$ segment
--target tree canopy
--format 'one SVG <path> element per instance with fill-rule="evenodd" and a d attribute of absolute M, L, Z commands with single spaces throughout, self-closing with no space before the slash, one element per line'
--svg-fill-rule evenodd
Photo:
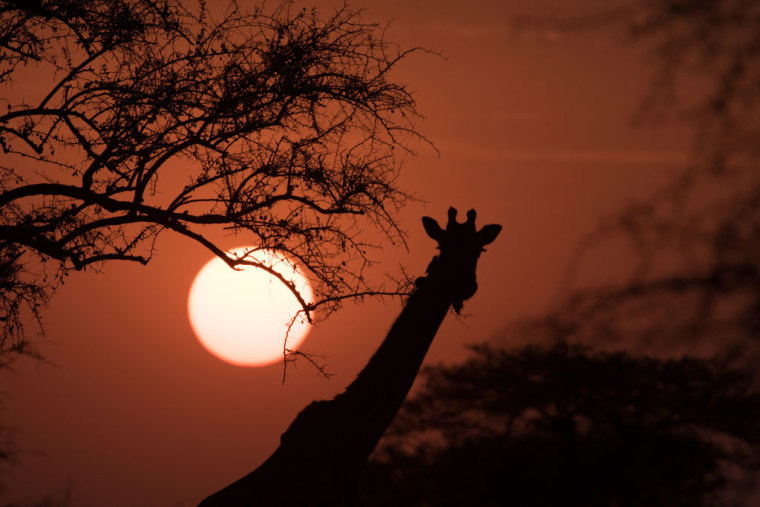
<path fill-rule="evenodd" d="M 604 506 L 733 505 L 730 499 L 750 488 L 758 467 L 760 436 L 760 396 L 749 373 L 719 361 L 690 358 L 663 360 L 620 352 L 610 353 L 560 342 L 513 349 L 484 345 L 476 346 L 469 360 L 457 365 L 428 367 L 421 390 L 404 405 L 365 472 L 364 492 L 367 505 L 551 505 Z"/>
<path fill-rule="evenodd" d="M 389 75 L 396 64 L 415 49 L 403 50 L 384 39 L 384 27 L 363 21 L 361 13 L 344 5 L 323 18 L 316 10 L 298 9 L 289 1 L 243 9 L 233 2 L 221 11 L 208 9 L 203 1 L 155 0 L 32 1 L 2 0 L 0 4 L 0 82 L 6 89 L 0 101 L 0 345 L 3 350 L 24 350 L 24 311 L 36 316 L 71 270 L 95 269 L 114 259 L 146 264 L 155 252 L 155 240 L 166 230 L 203 246 L 232 265 L 251 264 L 270 269 L 248 258 L 231 258 L 220 244 L 224 234 L 234 234 L 258 248 L 277 250 L 306 270 L 315 289 L 315 301 L 304 301 L 293 285 L 272 270 L 298 297 L 307 318 L 332 312 L 347 298 L 383 292 L 365 276 L 374 250 L 385 240 L 404 241 L 393 215 L 409 197 L 396 183 L 403 153 L 411 153 L 422 137 L 413 124 L 418 115 L 412 93 Z"/>

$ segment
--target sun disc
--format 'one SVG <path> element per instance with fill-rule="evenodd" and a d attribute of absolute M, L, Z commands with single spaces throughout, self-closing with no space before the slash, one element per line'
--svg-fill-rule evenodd
<path fill-rule="evenodd" d="M 214 258 L 205 264 L 197 274 L 191 286 L 188 298 L 188 312 L 191 325 L 199 341 L 210 353 L 227 362 L 240 366 L 263 366 L 275 363 L 282 359 L 284 342 L 287 332 L 287 348 L 293 350 L 299 347 L 310 330 L 310 325 L 302 314 L 294 318 L 301 307 L 294 295 L 280 280 L 263 270 L 252 266 L 242 266 L 237 270 L 232 270 L 222 259 Z M 254 251 L 253 247 L 240 247 L 227 251 L 233 256 L 239 258 L 249 252 L 248 259 L 261 262 L 271 267 L 288 280 L 292 282 L 305 301 L 310 302 L 312 298 L 312 291 L 301 271 L 278 253 L 265 250 Z"/>

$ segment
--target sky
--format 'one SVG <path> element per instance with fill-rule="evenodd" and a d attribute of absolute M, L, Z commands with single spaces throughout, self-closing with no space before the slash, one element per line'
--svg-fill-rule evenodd
<path fill-rule="evenodd" d="M 405 46 L 424 46 L 444 56 L 419 53 L 402 63 L 394 76 L 414 90 L 419 109 L 426 117 L 419 127 L 438 149 L 423 148 L 404 168 L 401 185 L 421 199 L 403 208 L 398 219 L 409 234 L 408 249 L 387 250 L 382 261 L 392 271 L 402 262 L 410 273 L 421 275 L 436 250 L 421 228 L 420 217 L 427 214 L 443 221 L 448 207 L 478 210 L 479 224 L 500 223 L 503 232 L 482 256 L 478 267 L 479 291 L 465 306 L 466 318 L 447 317 L 427 357 L 426 364 L 462 359 L 466 354 L 465 345 L 491 339 L 516 319 L 545 312 L 556 302 L 571 253 L 600 220 L 665 184 L 688 156 L 688 132 L 676 126 L 636 126 L 632 120 L 650 77 L 647 56 L 611 30 L 582 33 L 514 32 L 513 19 L 523 15 L 558 15 L 595 8 L 606 2 L 537 1 L 530 4 L 514 1 L 356 1 L 350 5 L 366 8 L 365 19 L 392 22 L 387 36 Z M 0 503 L 35 499 L 68 491 L 76 506 L 189 506 L 257 467 L 278 445 L 279 437 L 300 409 L 313 400 L 328 398 L 342 391 L 377 348 L 400 308 L 398 300 L 350 305 L 312 330 L 302 348 L 325 356 L 332 377 L 327 381 L 305 363 L 290 369 L 283 385 L 281 364 L 260 368 L 234 367 L 208 354 L 195 339 L 187 317 L 187 293 L 195 274 L 211 257 L 202 247 L 167 235 L 158 242 L 158 254 L 148 266 L 109 264 L 99 273 L 75 273 L 54 298 L 45 315 L 47 334 L 40 343 L 48 362 L 20 359 L 11 371 L 0 372 L 5 420 L 21 453 L 7 475 Z M 624 269 L 616 255 L 602 255 L 580 269 L 580 281 L 604 279 Z"/>

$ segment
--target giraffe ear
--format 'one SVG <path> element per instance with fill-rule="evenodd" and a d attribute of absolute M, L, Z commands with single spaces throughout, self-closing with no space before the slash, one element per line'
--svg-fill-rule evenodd
<path fill-rule="evenodd" d="M 424 216 L 422 219 L 423 226 L 427 234 L 433 239 L 440 242 L 443 236 L 443 229 L 439 225 L 436 220 L 430 217 Z"/>
<path fill-rule="evenodd" d="M 478 232 L 476 232 L 482 246 L 492 243 L 496 238 L 502 229 L 501 225 L 494 224 L 490 224 L 485 226 Z"/>

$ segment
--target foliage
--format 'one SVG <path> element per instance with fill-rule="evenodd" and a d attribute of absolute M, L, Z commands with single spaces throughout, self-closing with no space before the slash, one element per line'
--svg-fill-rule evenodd
<path fill-rule="evenodd" d="M 760 107 L 760 96 L 757 85 L 760 80 L 760 63 L 757 58 L 760 47 L 758 28 L 760 24 L 760 7 L 757 3 L 738 0 L 643 0 L 633 6 L 623 20 L 632 39 L 648 48 L 655 65 L 655 78 L 642 109 L 650 115 L 661 116 L 675 112 L 699 127 L 694 149 L 704 155 L 736 155 L 750 150 L 757 155 L 756 144 L 751 147 L 750 139 L 757 139 Z"/>
<path fill-rule="evenodd" d="M 760 393 L 753 389 L 750 375 L 714 360 L 662 360 L 619 353 L 598 352 L 586 347 L 561 343 L 550 346 L 530 346 L 513 351 L 485 345 L 474 347 L 474 356 L 462 364 L 427 368 L 423 387 L 403 408 L 365 474 L 364 491 L 369 505 L 703 505 L 714 505 L 726 499 L 729 485 L 733 494 L 742 488 L 743 475 L 757 470 L 760 435 Z"/>
<path fill-rule="evenodd" d="M 669 120 L 685 122 L 694 134 L 690 161 L 668 186 L 604 219 L 578 248 L 567 277 L 570 290 L 548 317 L 555 333 L 572 342 L 595 343 L 604 342 L 628 349 L 672 353 L 686 349 L 706 355 L 718 353 L 749 365 L 760 355 L 760 175 L 760 3 L 729 0 L 637 0 L 586 16 L 561 20 L 536 20 L 532 23 L 572 31 L 614 27 L 624 33 L 627 40 L 645 49 L 652 69 L 651 85 L 634 119 L 646 126 Z M 576 270 L 592 255 L 603 255 L 605 246 L 613 242 L 630 245 L 629 256 L 604 261 L 625 266 L 635 259 L 625 279 L 605 284 L 573 286 Z"/>
<path fill-rule="evenodd" d="M 384 292 L 370 282 L 365 270 L 372 262 L 372 251 L 385 239 L 404 241 L 393 215 L 408 198 L 396 182 L 402 154 L 412 152 L 414 142 L 424 140 L 414 128 L 416 105 L 408 89 L 392 80 L 388 73 L 413 50 L 403 51 L 383 38 L 383 28 L 363 21 L 360 13 L 343 6 L 326 17 L 284 1 L 274 6 L 264 3 L 247 11 L 232 3 L 222 12 L 178 0 L 39 0 L 35 1 L 1 0 L 0 5 L 0 82 L 6 87 L 0 117 L 0 311 L 2 349 L 23 347 L 23 310 L 36 314 L 71 270 L 96 269 L 112 259 L 147 263 L 155 252 L 155 240 L 166 230 L 202 245 L 232 266 L 249 263 L 270 270 L 256 261 L 228 257 L 220 244 L 225 234 L 242 235 L 239 241 L 279 251 L 305 268 L 316 286 L 316 301 L 304 301 L 293 286 L 272 270 L 298 297 L 308 318 L 333 312 L 343 299 Z"/>

